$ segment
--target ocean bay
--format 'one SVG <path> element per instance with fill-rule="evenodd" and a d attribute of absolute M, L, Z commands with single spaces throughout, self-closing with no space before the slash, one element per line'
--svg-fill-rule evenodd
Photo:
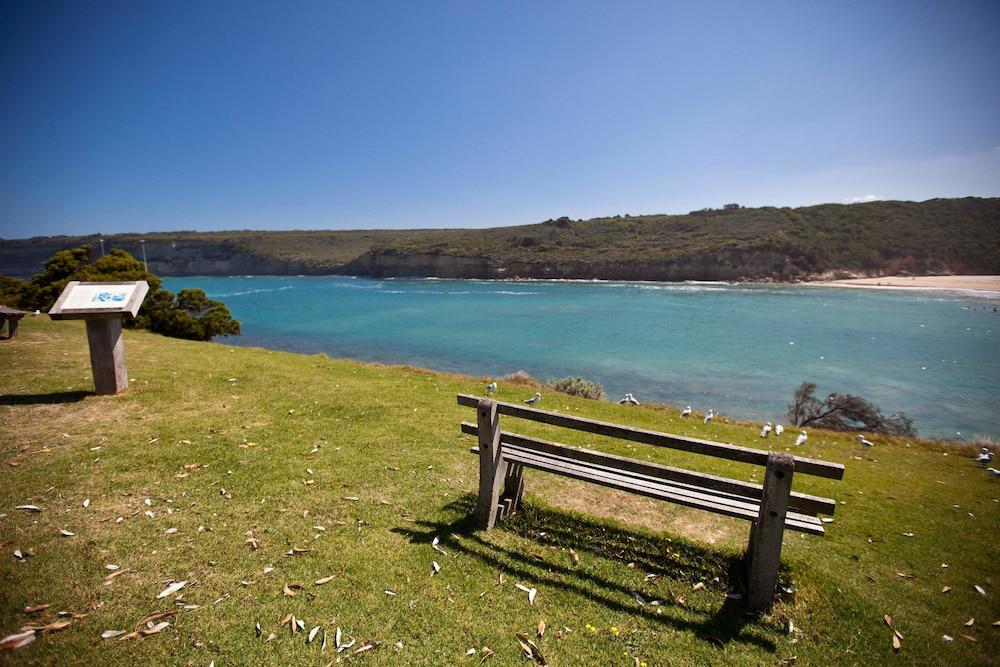
<path fill-rule="evenodd" d="M 973 435 L 1000 436 L 1000 362 L 996 295 L 958 291 L 870 290 L 793 285 L 756 285 L 532 281 L 520 282 L 418 279 L 373 280 L 344 277 L 245 276 L 165 278 L 164 288 L 198 287 L 227 304 L 243 326 L 243 335 L 224 342 L 384 363 L 398 363 L 496 378 L 520 369 L 543 381 L 575 374 L 602 383 L 613 400 L 629 390 L 639 398 L 739 418 L 781 421 L 795 388 L 805 379 L 817 383 L 819 396 L 833 392 L 858 394 L 878 403 L 886 414 L 902 410 L 912 416 L 922 436 L 967 438 Z"/>

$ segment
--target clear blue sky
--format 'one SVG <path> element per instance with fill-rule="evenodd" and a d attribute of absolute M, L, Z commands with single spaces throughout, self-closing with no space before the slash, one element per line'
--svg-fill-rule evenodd
<path fill-rule="evenodd" d="M 879 198 L 920 200 L 940 196 L 1000 196 L 1000 3 L 994 2 L 451 2 L 47 1 L 7 1 L 0 5 L 0 237 L 172 230 L 490 226 L 529 223 L 564 215 L 582 219 L 608 214 L 676 213 L 733 201 L 748 205 L 797 205 Z"/>

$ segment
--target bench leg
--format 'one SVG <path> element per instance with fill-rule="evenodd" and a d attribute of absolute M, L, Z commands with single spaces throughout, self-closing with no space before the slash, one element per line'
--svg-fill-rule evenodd
<path fill-rule="evenodd" d="M 763 487 L 763 494 L 758 517 L 751 530 L 747 556 L 747 569 L 748 606 L 753 611 L 765 611 L 772 606 L 777 580 L 785 519 L 787 513 L 795 461 L 789 454 L 770 452 L 768 459 Z"/>
<path fill-rule="evenodd" d="M 506 477 L 507 467 L 501 456 L 499 417 L 496 401 L 492 399 L 480 399 L 477 409 L 480 467 L 480 481 L 476 512 L 477 521 L 480 528 L 487 530 L 493 529 L 497 519 L 501 485 Z"/>
<path fill-rule="evenodd" d="M 8 338 L 13 339 L 17 332 L 19 321 L 18 323 L 19 318 L 12 318 L 7 321 L 8 329 Z"/>
<path fill-rule="evenodd" d="M 507 463 L 505 473 L 503 491 L 500 497 L 499 503 L 501 507 L 501 514 L 500 518 L 511 515 L 519 509 L 523 492 L 523 465 L 516 463 Z"/>

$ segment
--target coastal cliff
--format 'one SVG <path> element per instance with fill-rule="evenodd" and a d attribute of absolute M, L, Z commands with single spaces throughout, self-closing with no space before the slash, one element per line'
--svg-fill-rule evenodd
<path fill-rule="evenodd" d="M 424 277 L 506 279 L 527 278 L 542 279 L 790 281 L 823 277 L 954 274 L 1000 274 L 1000 199 L 964 198 L 908 202 L 891 201 L 849 205 L 831 204 L 798 208 L 705 209 L 684 215 L 615 216 L 581 221 L 564 217 L 535 224 L 484 229 L 433 229 L 417 230 L 176 232 L 103 236 L 104 251 L 121 247 L 142 260 L 144 250 L 151 271 L 162 276 L 336 274 L 376 277 Z M 0 274 L 27 277 L 40 271 L 45 260 L 56 251 L 89 243 L 99 253 L 101 238 L 95 235 L 76 237 L 39 237 L 27 239 L 0 239 Z"/>

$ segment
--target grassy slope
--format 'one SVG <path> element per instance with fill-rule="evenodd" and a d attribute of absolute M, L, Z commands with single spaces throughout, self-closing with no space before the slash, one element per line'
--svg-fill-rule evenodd
<path fill-rule="evenodd" d="M 527 471 L 528 509 L 489 534 L 473 531 L 466 522 L 478 467 L 456 425 L 472 413 L 455 405 L 455 393 L 481 391 L 479 379 L 252 349 L 170 340 L 142 332 L 125 333 L 131 388 L 119 397 L 92 397 L 84 330 L 80 323 L 27 319 L 17 340 L 0 342 L 0 476 L 0 634 L 6 635 L 29 620 L 20 609 L 39 602 L 53 605 L 39 619 L 53 620 L 57 609 L 91 614 L 15 653 L 0 653 L 0 662 L 64 664 L 324 664 L 334 657 L 276 625 L 290 611 L 314 625 L 382 644 L 358 660 L 382 664 L 457 664 L 470 646 L 498 651 L 491 664 L 522 664 L 513 635 L 547 622 L 542 648 L 552 664 L 633 664 L 633 655 L 651 664 L 772 664 L 795 655 L 801 664 L 991 664 L 1000 649 L 998 565 L 999 486 L 966 458 L 917 444 L 883 442 L 864 452 L 846 437 L 815 432 L 800 453 L 846 463 L 844 482 L 798 477 L 795 488 L 843 500 L 825 539 L 787 533 L 783 561 L 799 592 L 796 605 L 780 605 L 760 622 L 722 611 L 728 564 L 745 545 L 747 525 Z M 753 425 L 684 421 L 670 410 L 634 409 L 546 393 L 542 406 L 638 426 L 762 446 Z M 179 613 L 165 633 L 141 641 L 99 640 L 105 629 L 128 629 L 145 615 L 174 605 L 153 599 L 170 578 L 193 581 L 183 598 L 201 609 Z M 581 436 L 568 441 L 681 465 L 702 458 Z M 750 466 L 698 460 L 702 470 L 751 479 Z M 890 614 L 904 638 L 902 652 L 893 656 L 883 614 Z M 106 563 L 118 563 L 129 572 L 102 586 Z M 630 591 L 667 601 L 661 608 L 637 605 Z M 517 400 L 532 390 L 501 385 L 500 399 Z M 514 585 L 520 580 L 539 589 L 534 607 Z M 268 644 L 254 638 L 254 621 L 279 637 Z M 283 597 L 281 587 L 290 581 L 306 584 L 297 597 Z M 25 502 L 45 508 L 39 515 L 12 509 Z M 248 530 L 261 542 L 259 552 L 243 545 Z M 11 557 L 17 548 L 35 552 L 24 564 Z M 311 548 L 308 554 L 284 558 L 291 546 Z M 446 556 L 431 550 L 432 537 L 440 536 Z M 334 581 L 318 588 L 312 581 L 332 573 Z M 790 636 L 783 629 L 788 618 L 800 629 Z M 430 577 L 432 560 L 442 564 L 441 575 Z M 544 426 L 520 430 L 553 436 Z M 569 557 L 570 546 L 581 555 L 579 567 Z M 598 515 L 628 518 L 628 525 Z M 664 575 L 645 582 L 646 571 Z"/>

